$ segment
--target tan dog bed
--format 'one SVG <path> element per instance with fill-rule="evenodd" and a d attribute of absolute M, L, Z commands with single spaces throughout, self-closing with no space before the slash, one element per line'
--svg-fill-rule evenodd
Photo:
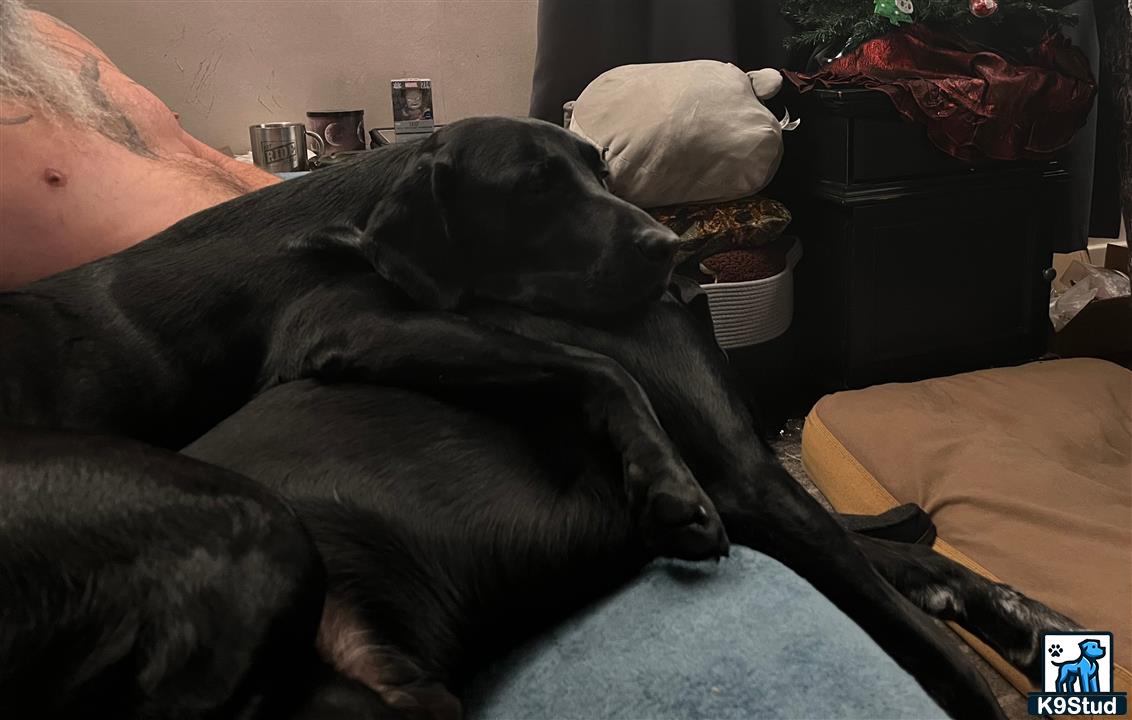
<path fill-rule="evenodd" d="M 1009 584 L 1077 621 L 1084 629 L 1113 631 L 1114 691 L 1132 691 L 1132 479 L 1132 371 L 1094 359 L 1071 359 L 977 372 L 907 384 L 891 384 L 826 396 L 810 411 L 803 434 L 802 457 L 807 472 L 837 510 L 849 513 L 875 514 L 909 501 L 923 506 L 939 529 L 935 549 L 987 577 Z M 966 640 L 1023 693 L 1035 689 L 994 652 L 960 631 Z"/>

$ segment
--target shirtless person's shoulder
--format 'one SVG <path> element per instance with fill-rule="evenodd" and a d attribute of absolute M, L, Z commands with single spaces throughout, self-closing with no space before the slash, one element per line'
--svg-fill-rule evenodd
<path fill-rule="evenodd" d="M 0 289 L 11 288 L 129 247 L 195 212 L 278 181 L 275 176 L 228 157 L 193 138 L 180 125 L 176 116 L 158 97 L 122 73 L 104 53 L 80 33 L 50 15 L 28 10 L 12 0 L 0 0 L 0 20 L 5 48 L 5 64 L 0 73 Z"/>

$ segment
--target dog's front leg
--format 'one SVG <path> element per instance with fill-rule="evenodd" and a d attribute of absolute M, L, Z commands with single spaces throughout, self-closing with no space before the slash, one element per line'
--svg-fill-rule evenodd
<path fill-rule="evenodd" d="M 643 321 L 626 328 L 627 341 L 598 347 L 620 361 L 644 386 L 662 421 L 717 504 L 734 541 L 752 545 L 780 557 L 826 593 L 820 558 L 833 551 L 840 555 L 864 555 L 869 569 L 856 557 L 840 582 L 889 584 L 927 614 L 957 622 L 999 652 L 1035 682 L 1040 682 L 1039 653 L 1042 633 L 1075 627 L 1071 620 L 1008 587 L 983 578 L 925 546 L 877 540 L 846 531 L 794 482 L 755 434 L 753 418 L 729 377 L 732 369 L 685 308 L 674 302 L 659 303 Z M 818 535 L 831 539 L 826 549 L 811 544 Z M 819 558 L 813 576 L 802 568 Z M 757 497 L 751 494 L 752 485 L 766 490 Z M 844 544 L 855 544 L 854 552 L 837 547 Z M 781 520 L 793 515 L 795 520 L 780 527 Z M 862 616 L 849 613 L 868 630 Z M 675 382 L 676 378 L 695 378 L 689 382 Z M 768 542 L 782 545 L 773 551 Z M 881 642 L 896 657 L 893 647 Z M 745 533 L 758 531 L 752 539 Z"/>
<path fill-rule="evenodd" d="M 777 558 L 808 581 L 861 626 L 880 645 L 915 678 L 950 715 L 957 718 L 1002 718 L 1001 708 L 979 675 L 941 634 L 938 628 L 879 572 L 854 543 L 854 537 L 775 462 L 766 464 L 741 478 L 719 476 L 705 483 L 734 541 L 748 545 Z"/>
<path fill-rule="evenodd" d="M 951 715 L 964 718 L 1001 716 L 999 706 L 982 680 L 944 638 L 931 621 L 881 577 L 853 541 L 849 532 L 786 473 L 756 433 L 754 420 L 735 384 L 729 381 L 730 367 L 710 337 L 683 306 L 670 299 L 654 305 L 645 315 L 614 330 L 600 330 L 499 308 L 483 308 L 479 318 L 531 337 L 578 345 L 617 359 L 644 387 L 663 423 L 717 505 L 732 540 L 766 552 L 804 577 L 855 621 L 924 686 Z"/>
<path fill-rule="evenodd" d="M 366 294 L 343 295 L 340 291 L 329 297 L 312 297 L 282 320 L 268 354 L 264 384 L 271 385 L 303 377 L 327 380 L 353 379 L 435 392 L 560 385 L 581 399 L 591 430 L 608 438 L 621 455 L 629 500 L 638 511 L 644 542 L 654 552 L 692 560 L 727 554 L 728 541 L 717 512 L 661 426 L 643 389 L 618 363 L 600 354 L 564 345 L 533 340 L 447 313 L 379 313 L 366 304 Z"/>
<path fill-rule="evenodd" d="M 882 576 L 919 607 L 935 617 L 956 622 L 988 645 L 1022 671 L 1032 683 L 1040 687 L 1043 677 L 1042 639 L 1045 632 L 1071 631 L 1080 627 L 1073 621 L 1006 585 L 989 580 L 925 546 L 895 542 L 854 535 L 853 540 L 862 550 Z"/>

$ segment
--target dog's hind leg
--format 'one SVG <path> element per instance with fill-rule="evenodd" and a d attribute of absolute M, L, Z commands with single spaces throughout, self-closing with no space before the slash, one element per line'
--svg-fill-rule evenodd
<path fill-rule="evenodd" d="M 316 643 L 320 655 L 336 672 L 361 684 L 373 691 L 390 710 L 389 715 L 424 720 L 459 720 L 462 716 L 462 705 L 438 677 L 438 673 L 429 673 L 416 661 L 393 645 L 376 641 L 369 624 L 363 620 L 350 601 L 333 593 L 327 597 Z"/>
<path fill-rule="evenodd" d="M 883 577 L 924 611 L 940 619 L 954 621 L 987 644 L 1024 673 L 1032 683 L 1041 686 L 1043 675 L 1042 633 L 1047 632 L 1070 631 L 1080 627 L 1073 621 L 1006 585 L 989 580 L 927 547 L 854 535 L 853 539 Z"/>
<path fill-rule="evenodd" d="M 133 442 L 65 433 L 0 429 L 0 717 L 231 718 L 284 717 L 304 679 L 307 664 L 314 661 L 313 643 L 322 599 L 322 569 L 314 547 L 297 519 L 268 492 L 236 474 Z"/>
<path fill-rule="evenodd" d="M 520 640 L 618 586 L 652 556 L 643 547 L 632 506 L 619 485 L 620 465 L 616 450 L 592 438 L 573 399 L 551 394 L 532 403 L 528 393 L 461 396 L 470 406 L 417 393 L 367 384 L 324 385 L 304 380 L 266 392 L 186 449 L 187 453 L 261 481 L 287 497 L 315 541 L 326 566 L 328 591 L 317 643 L 323 662 L 381 696 L 394 716 L 449 718 L 459 716 L 458 694 L 474 671 Z M 530 409 L 549 406 L 554 410 L 532 417 Z"/>

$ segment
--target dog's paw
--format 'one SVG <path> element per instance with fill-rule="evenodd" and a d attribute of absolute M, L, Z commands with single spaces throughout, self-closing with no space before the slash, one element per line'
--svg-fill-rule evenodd
<path fill-rule="evenodd" d="M 686 468 L 672 468 L 660 475 L 651 475 L 652 481 L 647 483 L 643 498 L 639 523 L 643 540 L 647 548 L 660 556 L 691 560 L 699 560 L 723 557 L 729 554 L 730 545 L 721 519 L 713 504 Z M 639 487 L 646 482 L 646 470 L 631 463 L 627 471 L 630 475 L 630 483 Z"/>
<path fill-rule="evenodd" d="M 717 559 L 728 555 L 730 546 L 723 524 L 713 507 L 688 503 L 683 500 L 660 492 L 650 503 L 642 523 L 646 545 L 659 556 L 690 560 Z"/>
<path fill-rule="evenodd" d="M 1060 657 L 1063 652 L 1063 648 L 1058 644 L 1052 644 L 1049 649 L 1049 653 L 1051 657 Z"/>

